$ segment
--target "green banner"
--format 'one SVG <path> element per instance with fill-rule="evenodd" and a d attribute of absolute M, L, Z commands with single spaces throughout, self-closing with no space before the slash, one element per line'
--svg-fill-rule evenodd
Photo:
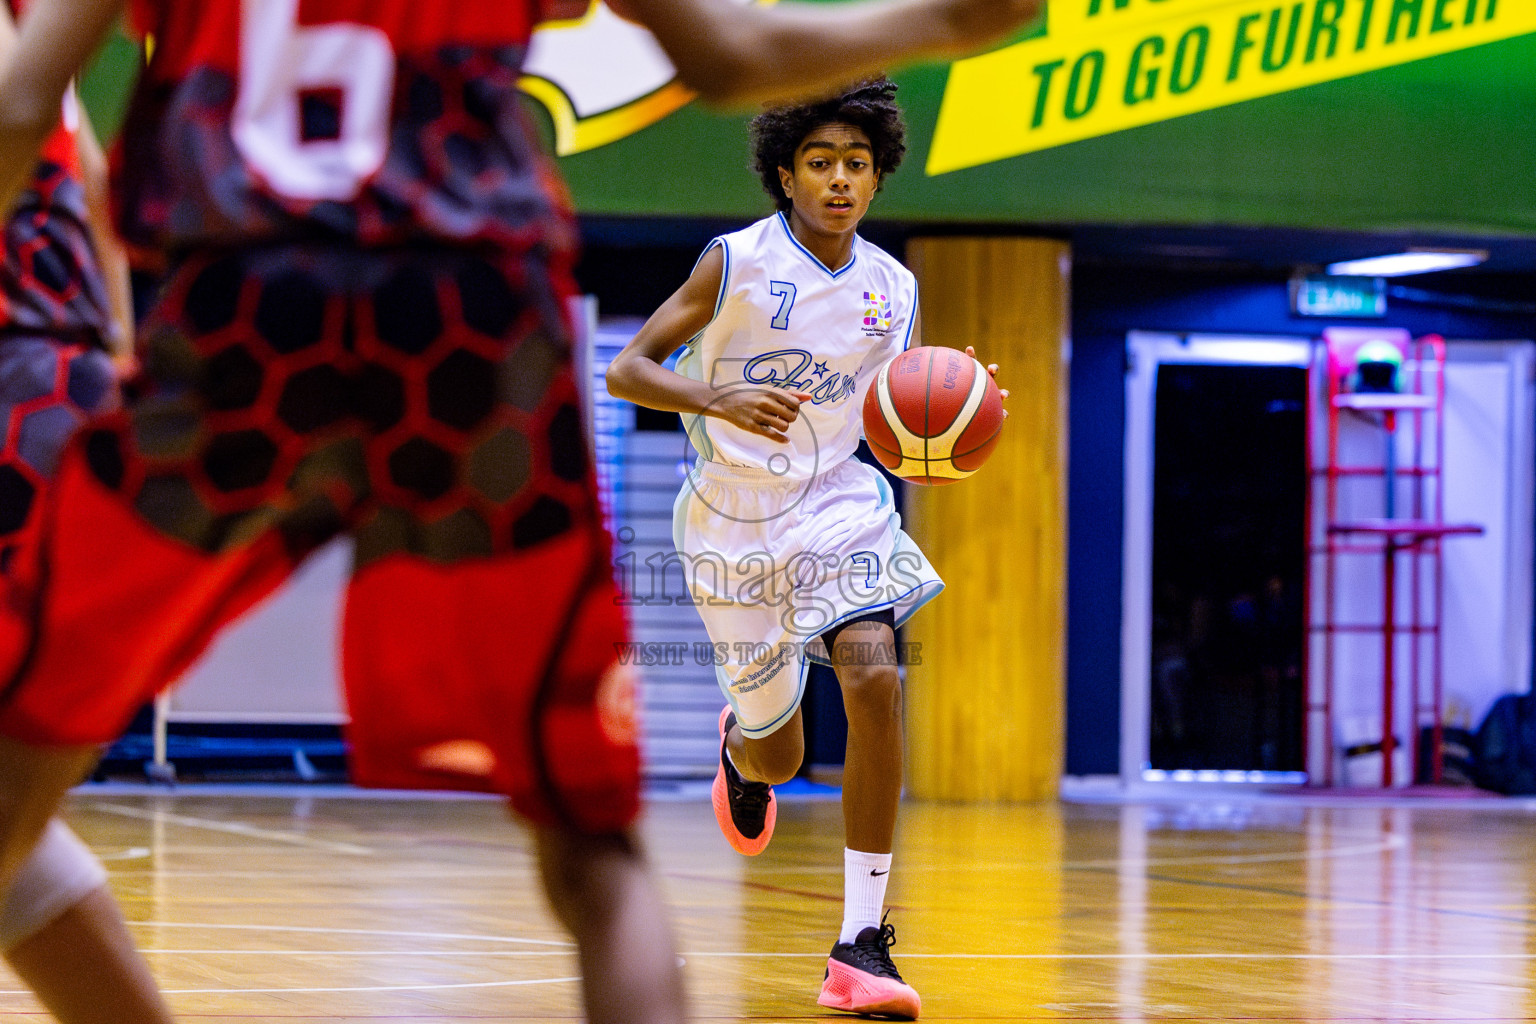
<path fill-rule="evenodd" d="M 919 68 L 896 75 L 910 130 L 908 160 L 876 199 L 870 216 L 909 221 L 1017 225 L 1040 228 L 1077 224 L 1141 224 L 1271 226 L 1380 231 L 1425 230 L 1471 234 L 1536 235 L 1536 35 L 1523 35 L 1092 137 L 934 176 L 926 173 L 950 68 Z M 768 201 L 747 169 L 746 118 L 715 114 L 692 104 L 618 142 L 561 159 L 579 209 L 589 213 L 756 217 L 768 210 Z M 989 106 L 998 137 L 1033 117 L 1033 101 Z M 1232 57 L 1206 57 L 1223 80 Z M 1243 61 L 1263 60 L 1263 24 L 1256 53 L 1244 50 Z M 1434 0 L 1426 0 L 1420 33 L 1425 33 Z M 1163 55 L 1170 64 L 1178 42 Z"/>
<path fill-rule="evenodd" d="M 953 65 L 918 67 L 896 75 L 910 131 L 908 158 L 875 201 L 871 216 L 905 221 L 1013 225 L 1039 230 L 1078 224 L 1216 224 L 1536 236 L 1536 0 L 1051 0 L 1047 24 L 1020 43 Z M 746 116 L 710 111 L 694 101 L 648 35 L 595 5 L 584 19 L 544 26 L 527 68 L 530 108 L 543 122 L 580 210 L 592 214 L 754 218 L 771 208 L 747 165 Z M 82 85 L 82 94 L 105 135 L 114 132 L 137 53 L 120 37 L 109 44 Z"/>
<path fill-rule="evenodd" d="M 931 175 L 981 164 L 1536 32 L 1536 4 L 1526 0 L 1317 0 L 1279 3 L 1261 0 L 1055 0 L 1048 36 L 956 63 L 951 71 L 926 168 Z"/>

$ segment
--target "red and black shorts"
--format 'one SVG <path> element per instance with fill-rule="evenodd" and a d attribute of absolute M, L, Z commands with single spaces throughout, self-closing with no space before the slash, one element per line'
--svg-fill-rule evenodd
<path fill-rule="evenodd" d="M 72 435 L 90 416 L 114 409 L 118 402 L 117 380 L 109 355 L 92 340 L 31 333 L 0 334 L 0 464 L 0 575 L 7 574 L 21 547 L 35 540 L 43 497 L 56 472 L 63 449 Z"/>
<path fill-rule="evenodd" d="M 639 763 L 632 678 L 615 656 L 626 634 L 594 486 L 563 303 L 569 284 L 543 260 L 443 249 L 367 252 L 288 246 L 187 258 L 173 272 L 141 333 L 148 390 L 125 411 L 93 422 L 66 451 L 35 557 L 12 600 L 34 625 L 0 703 L 0 733 L 38 744 L 93 744 L 115 739 L 141 704 L 181 674 L 223 626 L 270 592 L 314 549 L 343 532 L 355 540 L 355 570 L 347 596 L 342 642 L 353 777 L 366 785 L 495 790 L 532 820 L 600 831 L 623 828 L 637 812 Z"/>

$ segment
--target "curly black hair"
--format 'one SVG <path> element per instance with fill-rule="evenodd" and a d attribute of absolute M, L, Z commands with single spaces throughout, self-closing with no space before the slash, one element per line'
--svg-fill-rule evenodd
<path fill-rule="evenodd" d="M 837 96 L 798 105 L 772 108 L 754 117 L 750 124 L 750 136 L 753 154 L 752 168 L 779 211 L 788 212 L 793 205 L 781 186 L 778 168 L 793 169 L 795 153 L 808 134 L 822 125 L 837 123 L 851 124 L 863 131 L 871 140 L 875 170 L 879 173 L 881 188 L 885 177 L 897 169 L 906 151 L 906 129 L 901 110 L 895 102 L 896 84 L 888 79 L 880 78 L 858 83 Z"/>

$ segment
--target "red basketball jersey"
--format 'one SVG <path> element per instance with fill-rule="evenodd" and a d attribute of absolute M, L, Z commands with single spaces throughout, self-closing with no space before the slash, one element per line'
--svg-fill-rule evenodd
<path fill-rule="evenodd" d="M 45 139 L 33 177 L 4 226 L 4 244 L 0 259 L 0 332 L 66 335 L 102 334 L 109 321 L 108 304 L 101 274 L 87 227 L 87 211 L 74 132 L 82 113 L 72 92 L 65 98 L 60 125 Z M 10 0 L 11 11 L 18 13 L 25 3 Z"/>
<path fill-rule="evenodd" d="M 568 250 L 574 235 L 563 191 L 523 117 L 516 87 L 532 30 L 543 10 L 536 0 L 133 0 L 135 24 L 152 41 L 151 58 L 132 102 L 119 153 L 116 195 L 121 233 L 135 244 L 170 250 L 264 241 L 316 240 L 374 246 L 427 242 Z"/>

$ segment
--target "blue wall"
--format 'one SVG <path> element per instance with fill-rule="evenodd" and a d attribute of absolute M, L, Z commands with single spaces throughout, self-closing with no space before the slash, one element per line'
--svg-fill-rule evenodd
<path fill-rule="evenodd" d="M 1328 321 L 1291 316 L 1287 280 L 1279 275 L 1149 270 L 1138 267 L 1078 266 L 1072 279 L 1072 358 L 1069 429 L 1069 506 L 1066 772 L 1072 775 L 1119 773 L 1120 684 L 1126 336 L 1129 331 L 1317 336 Z M 1464 340 L 1536 339 L 1536 284 L 1529 279 L 1443 274 L 1398 284 L 1389 295 L 1388 317 L 1371 323 Z"/>

